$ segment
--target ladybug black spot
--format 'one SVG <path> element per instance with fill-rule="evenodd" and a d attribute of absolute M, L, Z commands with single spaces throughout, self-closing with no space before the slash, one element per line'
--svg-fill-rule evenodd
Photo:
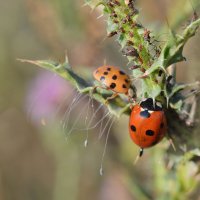
<path fill-rule="evenodd" d="M 108 75 L 108 72 L 104 72 L 104 75 Z"/>
<path fill-rule="evenodd" d="M 100 81 L 104 81 L 105 79 L 104 75 L 103 77 L 102 75 L 100 78 Z"/>
<path fill-rule="evenodd" d="M 110 88 L 113 89 L 117 86 L 116 85 L 115 83 L 111 83 Z"/>
<path fill-rule="evenodd" d="M 140 116 L 144 118 L 148 118 L 152 115 L 147 111 L 149 110 L 145 110 L 140 112 Z"/>
<path fill-rule="evenodd" d="M 155 135 L 154 134 L 154 131 L 152 130 L 147 130 L 146 133 L 146 135 L 151 136 Z"/>
<path fill-rule="evenodd" d="M 161 123 L 160 126 L 161 130 L 164 126 L 164 123 Z"/>
<path fill-rule="evenodd" d="M 121 75 L 125 75 L 125 73 L 124 72 L 120 70 L 119 72 Z"/>
<path fill-rule="evenodd" d="M 131 125 L 131 130 L 134 132 L 136 132 L 136 127 L 133 125 Z"/>
<path fill-rule="evenodd" d="M 112 77 L 113 80 L 116 80 L 117 78 L 116 74 L 115 76 L 114 74 Z"/>
<path fill-rule="evenodd" d="M 124 80 L 126 81 L 124 82 L 129 83 L 129 80 L 127 79 Z"/>
<path fill-rule="evenodd" d="M 111 71 L 111 70 L 110 66 L 108 69 L 107 67 L 107 71 Z"/>
<path fill-rule="evenodd" d="M 122 85 L 123 88 L 127 88 L 125 84 Z"/>

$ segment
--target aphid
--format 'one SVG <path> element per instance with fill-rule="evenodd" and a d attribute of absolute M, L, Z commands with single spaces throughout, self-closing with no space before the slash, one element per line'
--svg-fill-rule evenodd
<path fill-rule="evenodd" d="M 192 22 L 196 21 L 198 19 L 198 15 L 196 11 L 194 9 L 193 14 L 191 21 Z"/>
<path fill-rule="evenodd" d="M 140 65 L 133 65 L 129 67 L 130 70 L 134 70 L 140 68 Z"/>
<path fill-rule="evenodd" d="M 128 22 L 129 22 L 133 21 L 131 20 L 131 16 L 129 15 L 128 14 L 126 18 Z"/>
<path fill-rule="evenodd" d="M 129 36 L 132 38 L 134 36 L 133 32 L 129 32 Z"/>
<path fill-rule="evenodd" d="M 190 23 L 191 23 L 197 20 L 198 19 L 198 15 L 191 1 L 191 0 L 190 1 L 190 3 L 193 10 L 193 13 L 192 18 Z"/>
<path fill-rule="evenodd" d="M 139 57 L 138 51 L 134 48 L 125 48 L 123 51 L 123 53 L 125 56 L 138 57 Z"/>
<path fill-rule="evenodd" d="M 143 47 L 140 43 L 139 47 L 139 51 L 142 51 Z"/>
<path fill-rule="evenodd" d="M 135 27 L 139 28 L 143 28 L 144 27 L 140 24 L 135 22 L 133 22 L 131 26 L 133 28 L 137 28 Z"/>
<path fill-rule="evenodd" d="M 162 140 L 166 133 L 167 129 L 167 124 L 165 114 L 159 102 L 154 103 L 152 98 L 148 98 L 140 103 L 140 104 L 135 105 L 132 110 L 129 122 L 129 132 L 132 139 L 134 143 L 140 147 L 140 155 L 138 156 L 142 156 L 143 152 L 143 149 L 146 148 L 150 147 L 156 144 Z"/>
<path fill-rule="evenodd" d="M 120 32 L 125 33 L 125 31 L 123 27 L 120 27 L 119 30 Z"/>
<path fill-rule="evenodd" d="M 127 43 L 128 46 L 133 46 L 134 44 L 132 41 L 128 40 Z"/>
<path fill-rule="evenodd" d="M 111 0 L 108 2 L 108 4 L 110 7 L 114 7 L 115 5 L 120 6 L 121 5 L 119 1 L 115 0 L 111 1 Z"/>
<path fill-rule="evenodd" d="M 122 21 L 123 25 L 124 24 L 128 21 L 127 20 L 125 17 Z"/>
<path fill-rule="evenodd" d="M 146 71 L 142 66 L 140 69 L 141 72 L 145 73 Z M 143 76 L 143 78 L 147 78 L 145 77 Z M 142 78 L 142 77 L 141 76 L 141 78 Z"/>
<path fill-rule="evenodd" d="M 93 74 L 94 78 L 101 83 L 104 89 L 106 89 L 110 90 L 114 92 L 113 95 L 105 100 L 107 101 L 114 98 L 119 94 L 123 94 L 127 95 L 131 100 L 134 96 L 134 90 L 132 84 L 131 86 L 130 78 L 127 74 L 122 71 L 117 67 L 113 66 L 109 66 L 105 65 L 106 66 L 102 66 L 96 69 Z"/>
<path fill-rule="evenodd" d="M 133 7 L 134 7 L 135 0 L 125 0 L 125 4 L 132 8 Z"/>
<path fill-rule="evenodd" d="M 149 40 L 151 40 L 150 33 L 151 33 L 148 29 L 144 29 L 144 37 L 145 41 L 150 42 L 148 43 L 152 42 Z"/>
<path fill-rule="evenodd" d="M 138 14 L 139 12 L 136 8 L 132 8 L 132 10 L 130 14 L 132 16 Z"/>
<path fill-rule="evenodd" d="M 155 45 L 154 51 L 155 49 L 155 54 L 154 59 L 159 57 L 161 52 L 160 48 L 157 48 Z"/>
<path fill-rule="evenodd" d="M 107 37 L 111 37 L 117 34 L 117 31 L 113 31 L 109 33 L 108 33 Z"/>
<path fill-rule="evenodd" d="M 121 5 L 119 1 L 115 0 L 113 0 L 113 3 L 118 6 L 120 6 Z"/>
<path fill-rule="evenodd" d="M 110 7 L 114 7 L 114 3 L 110 1 L 108 4 Z"/>
<path fill-rule="evenodd" d="M 110 15 L 116 18 L 117 16 L 118 15 L 114 12 Z"/>

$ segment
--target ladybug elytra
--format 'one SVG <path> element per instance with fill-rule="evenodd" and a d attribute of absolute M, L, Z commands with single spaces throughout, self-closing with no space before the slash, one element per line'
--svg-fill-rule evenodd
<path fill-rule="evenodd" d="M 112 99 L 116 97 L 119 93 L 127 95 L 130 99 L 134 96 L 134 90 L 132 86 L 131 87 L 130 77 L 124 72 L 117 67 L 111 66 L 106 66 L 106 65 L 98 68 L 94 71 L 93 75 L 96 80 L 99 81 L 104 88 L 110 90 L 114 92 L 113 96 L 112 96 L 107 99 Z"/>
<path fill-rule="evenodd" d="M 161 106 L 158 102 L 154 104 L 153 99 L 149 98 L 140 103 L 140 105 L 138 104 L 134 106 L 131 112 L 131 114 L 129 122 L 129 132 L 132 139 L 134 143 L 140 147 L 140 155 L 141 157 L 143 153 L 143 149 L 146 148 L 150 147 L 156 144 L 162 140 L 167 130 L 167 124 L 165 114 Z"/>

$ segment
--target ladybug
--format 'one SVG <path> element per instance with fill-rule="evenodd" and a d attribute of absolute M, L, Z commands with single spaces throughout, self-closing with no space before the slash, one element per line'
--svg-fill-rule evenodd
<path fill-rule="evenodd" d="M 130 77 L 124 72 L 117 67 L 113 66 L 109 66 L 105 65 L 106 66 L 102 66 L 96 69 L 93 74 L 94 78 L 101 83 L 102 87 L 102 88 L 113 91 L 114 92 L 113 95 L 105 100 L 107 101 L 114 98 L 119 94 L 123 94 L 127 95 L 131 100 L 134 97 L 135 93 L 133 86 L 131 84 Z M 95 87 L 100 87 L 98 86 L 97 86 Z"/>
<path fill-rule="evenodd" d="M 141 157 L 143 153 L 143 149 L 146 148 L 150 147 L 156 144 L 162 140 L 165 135 L 167 130 L 167 126 L 166 117 L 161 105 L 159 102 L 155 102 L 155 105 L 152 98 L 148 98 L 140 103 L 141 104 L 136 104 L 133 108 L 131 112 L 129 123 L 129 130 L 130 136 L 134 143 L 140 147 L 140 152 L 139 156 Z"/>

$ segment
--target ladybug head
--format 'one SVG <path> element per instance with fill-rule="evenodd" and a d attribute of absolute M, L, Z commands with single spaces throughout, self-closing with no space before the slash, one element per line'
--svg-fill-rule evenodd
<path fill-rule="evenodd" d="M 160 102 L 154 102 L 152 98 L 148 98 L 146 99 L 140 103 L 140 106 L 144 109 L 146 109 L 152 111 L 161 111 L 162 109 L 162 104 L 161 106 Z"/>

